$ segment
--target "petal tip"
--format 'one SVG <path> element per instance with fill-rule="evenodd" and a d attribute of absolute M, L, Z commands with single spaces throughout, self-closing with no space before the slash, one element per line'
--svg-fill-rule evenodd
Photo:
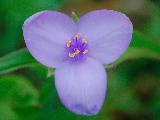
<path fill-rule="evenodd" d="M 100 109 L 98 106 L 99 105 L 93 105 L 92 107 L 88 108 L 82 104 L 77 104 L 70 106 L 70 111 L 71 111 L 79 115 L 83 115 L 90 116 L 95 115 L 99 113 Z"/>
<path fill-rule="evenodd" d="M 32 21 L 34 20 L 44 13 L 50 11 L 48 10 L 43 10 L 45 11 L 40 11 L 34 14 L 25 20 L 23 26 L 22 25 L 22 30 L 24 30 L 24 27 Z"/>

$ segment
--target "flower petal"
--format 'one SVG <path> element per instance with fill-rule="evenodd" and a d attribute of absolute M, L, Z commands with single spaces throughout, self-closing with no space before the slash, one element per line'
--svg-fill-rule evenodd
<path fill-rule="evenodd" d="M 57 66 L 59 63 L 63 61 L 65 46 L 64 46 L 69 39 L 75 34 L 77 28 L 75 23 L 67 16 L 61 13 L 53 11 L 45 10 L 47 11 L 42 11 L 37 13 L 30 17 L 26 20 L 23 26 L 23 33 L 26 44 L 27 47 L 33 56 L 40 62 L 45 65 L 49 67 Z"/>
<path fill-rule="evenodd" d="M 106 90 L 106 84 L 107 86 L 106 79 L 106 73 L 103 65 L 94 59 L 88 58 L 84 63 L 78 64 L 74 65 L 76 64 L 65 63 L 60 67 L 57 68 L 55 72 L 55 85 L 61 100 L 68 109 L 73 112 L 78 114 L 89 115 L 93 115 L 99 112 L 103 104 L 105 98 Z"/>
<path fill-rule="evenodd" d="M 77 24 L 78 24 L 78 33 L 83 36 L 86 37 L 89 42 L 90 52 L 90 56 L 91 56 L 95 58 L 105 64 L 108 64 L 112 62 L 118 58 L 128 47 L 132 37 L 133 26 L 128 17 L 123 14 L 122 13 L 110 10 L 98 10 L 91 12 L 81 17 Z"/>

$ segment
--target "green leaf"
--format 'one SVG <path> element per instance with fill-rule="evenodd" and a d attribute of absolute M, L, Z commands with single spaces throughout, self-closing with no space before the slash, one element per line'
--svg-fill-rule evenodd
<path fill-rule="evenodd" d="M 130 46 L 131 47 L 139 48 L 144 49 L 148 49 L 155 52 L 160 52 L 160 41 L 155 40 L 147 37 L 143 34 L 137 31 L 136 30 L 133 34 L 133 38 L 131 43 Z"/>
<path fill-rule="evenodd" d="M 147 24 L 144 24 L 143 29 L 144 27 L 143 31 L 149 36 L 157 40 L 158 41 L 159 41 L 160 29 L 159 30 L 160 26 L 160 21 L 159 23 L 160 19 L 160 8 L 158 4 L 153 4 L 152 2 L 148 3 L 150 4 L 150 13 L 152 13 L 148 15 L 150 15 L 150 19 L 146 21 L 149 21 L 145 23 Z"/>
<path fill-rule="evenodd" d="M 53 75 L 54 75 L 54 68 L 48 68 L 47 77 L 49 77 Z"/>
<path fill-rule="evenodd" d="M 24 119 L 23 120 L 27 120 L 28 117 L 33 113 L 36 118 L 36 113 L 39 111 L 35 111 L 31 113 L 30 112 L 29 108 L 30 109 L 33 111 L 33 109 L 39 106 L 39 96 L 38 92 L 34 87 L 29 80 L 22 76 L 18 75 L 13 75 L 15 74 L 9 75 L 8 74 L 0 77 L 0 107 L 0 120 L 22 120 L 22 119 L 19 119 L 24 116 L 25 116 L 26 119 Z M 26 111 L 28 110 L 28 112 L 25 112 L 25 113 L 22 111 Z M 22 112 L 24 113 L 22 116 Z M 31 119 L 29 120 L 34 120 L 32 119 Z M 33 119 L 33 114 L 32 117 Z"/>
<path fill-rule="evenodd" d="M 14 102 L 14 106 L 15 104 L 17 108 L 19 105 L 19 107 L 23 105 L 24 106 L 22 107 L 27 106 L 37 105 L 38 99 L 38 93 L 37 91 L 32 85 L 29 81 L 29 80 L 22 76 L 18 75 L 5 75 L 1 77 L 0 78 L 0 103 L 3 102 Z"/>
<path fill-rule="evenodd" d="M 124 54 L 117 60 L 113 63 L 108 65 L 106 65 L 106 68 L 110 69 L 111 68 L 118 66 L 120 64 L 125 62 L 129 60 L 133 60 L 142 58 L 146 58 L 151 59 L 160 60 L 160 54 L 157 52 L 152 51 L 147 49 L 134 48 L 130 47 L 132 48 L 128 48 L 128 49 L 125 54 Z"/>
<path fill-rule="evenodd" d="M 0 107 L 1 105 L 0 110 L 0 120 L 20 120 L 17 115 L 11 108 L 8 104 L 2 104 L 4 103 L 1 104 L 0 102 Z"/>
<path fill-rule="evenodd" d="M 6 73 L 9 72 L 22 68 L 37 64 L 36 60 L 30 55 L 29 51 L 25 48 L 26 49 L 22 49 L 8 54 L 0 58 L 0 74 Z"/>

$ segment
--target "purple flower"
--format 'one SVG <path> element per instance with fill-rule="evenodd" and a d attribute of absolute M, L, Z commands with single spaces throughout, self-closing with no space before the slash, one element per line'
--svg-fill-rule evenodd
<path fill-rule="evenodd" d="M 106 92 L 107 82 L 107 78 L 104 64 L 109 64 L 116 60 L 128 47 L 132 37 L 132 33 L 133 29 L 132 24 L 129 19 L 122 13 L 110 10 L 97 10 L 88 13 L 80 18 L 76 23 L 71 19 L 63 13 L 52 11 L 45 11 L 39 12 L 28 18 L 25 22 L 23 28 L 23 33 L 26 44 L 27 47 L 33 56 L 41 63 L 49 67 L 56 67 L 55 74 L 55 83 L 60 99 L 65 106 L 67 108 L 71 111 L 78 114 L 89 115 L 93 115 L 99 112 L 103 104 L 105 98 Z"/>

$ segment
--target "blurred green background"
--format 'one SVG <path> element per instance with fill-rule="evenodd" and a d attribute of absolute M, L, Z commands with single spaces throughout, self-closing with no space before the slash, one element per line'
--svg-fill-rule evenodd
<path fill-rule="evenodd" d="M 0 0 L 0 120 L 160 120 L 160 0 Z M 117 61 L 110 65 L 106 65 L 106 69 L 108 74 L 108 86 L 107 95 L 104 106 L 99 114 L 95 116 L 85 117 L 87 116 L 78 116 L 64 108 L 57 95 L 54 85 L 54 78 L 52 74 L 54 70 L 50 70 L 42 65 L 36 62 L 28 52 L 25 46 L 22 34 L 22 26 L 25 19 L 37 12 L 45 9 L 57 10 L 65 13 L 71 16 L 71 12 L 74 11 L 79 16 L 96 9 L 113 9 L 124 13 L 129 16 L 134 26 L 133 40 L 127 52 L 123 55 Z"/>

